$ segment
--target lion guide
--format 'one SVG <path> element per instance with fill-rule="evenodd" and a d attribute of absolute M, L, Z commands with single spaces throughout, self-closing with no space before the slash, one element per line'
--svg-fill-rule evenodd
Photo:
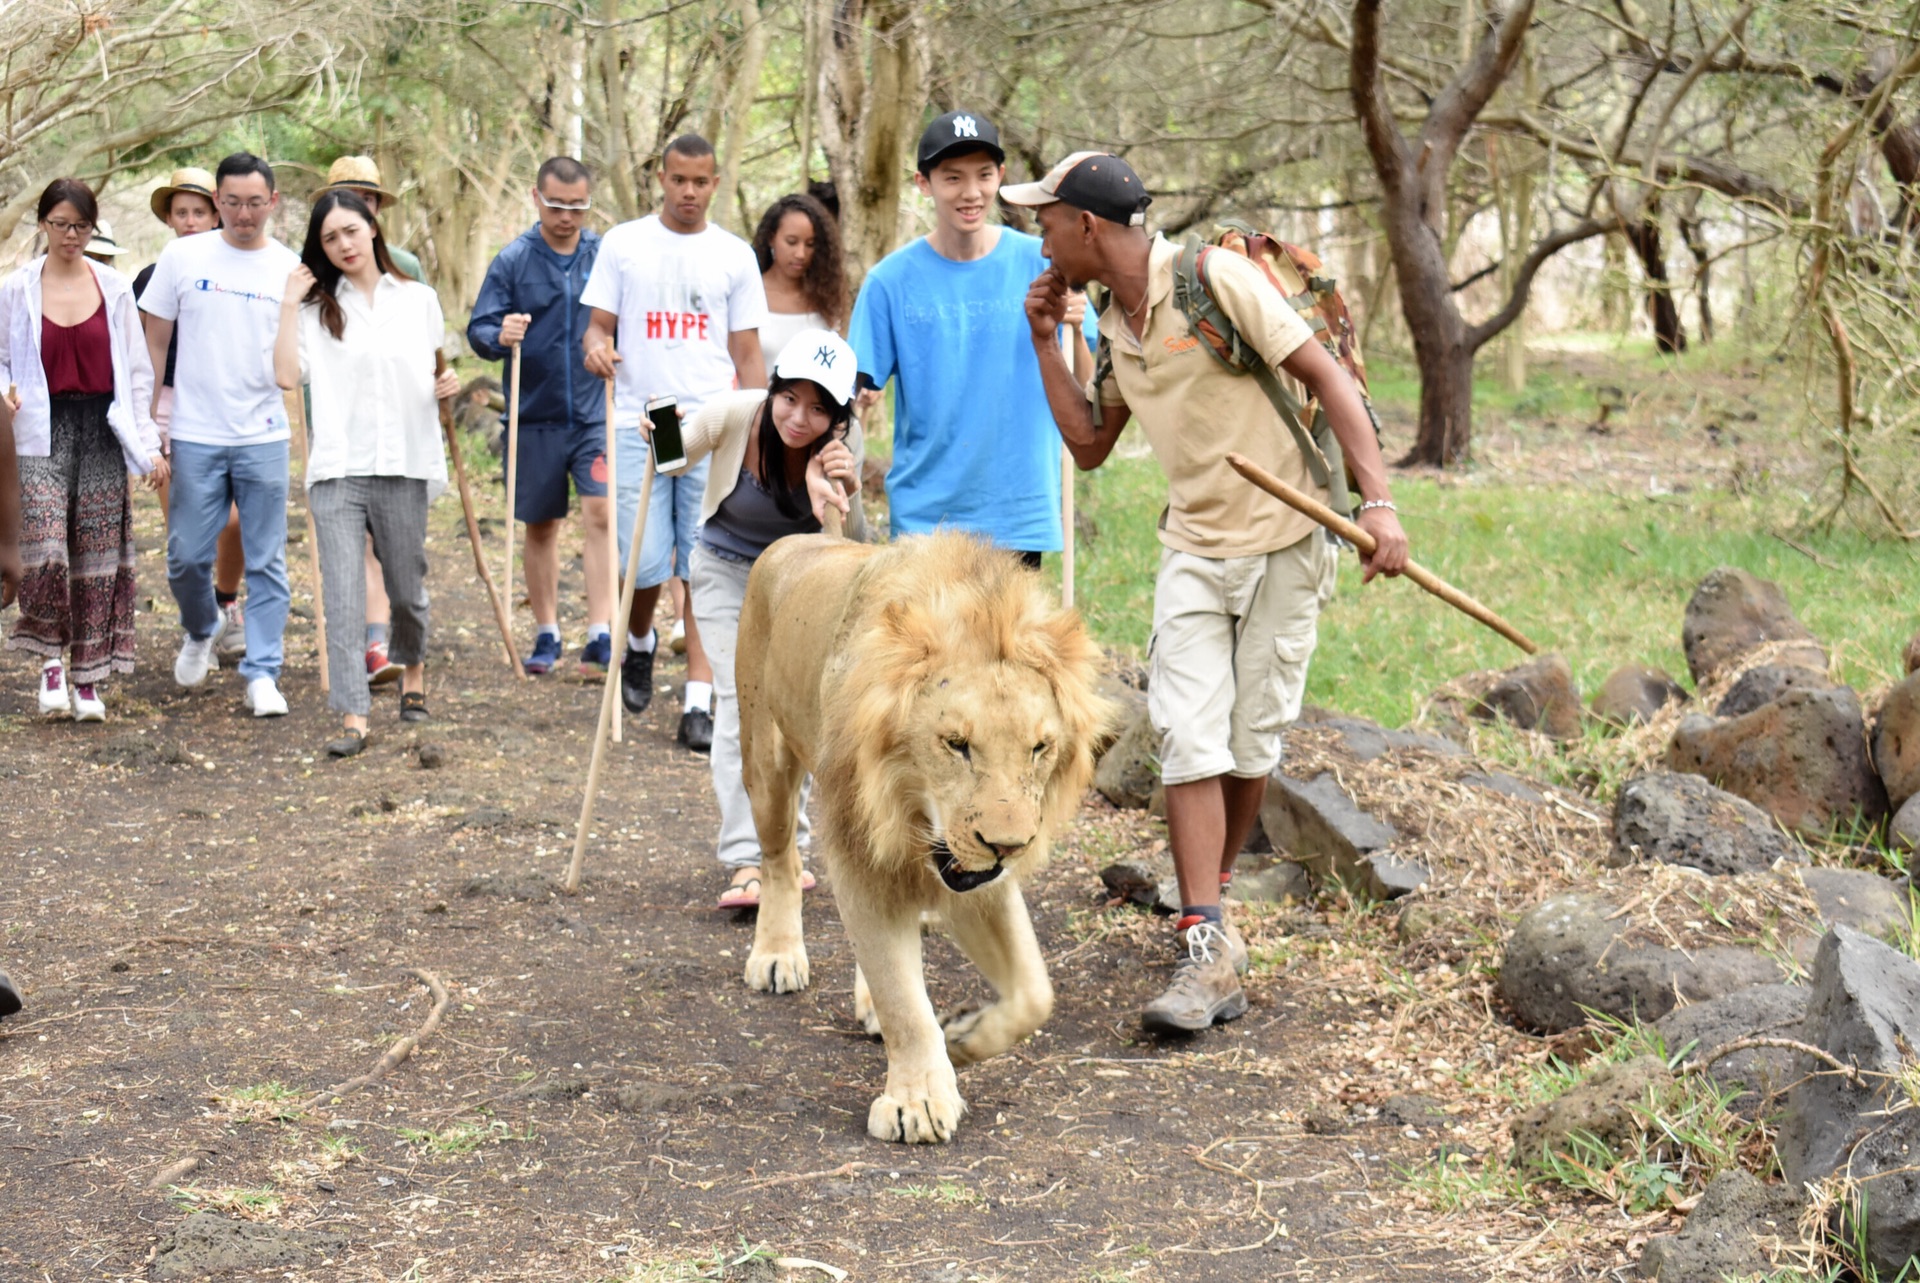
<path fill-rule="evenodd" d="M 745 979 L 757 991 L 792 992 L 808 985 L 795 819 L 802 778 L 812 771 L 820 800 L 817 835 L 857 961 L 856 1015 L 885 1038 L 887 1085 L 870 1107 L 868 1131 L 880 1139 L 928 1144 L 950 1139 L 964 1110 L 953 1067 L 995 1056 L 1039 1028 L 1052 1010 L 1052 990 L 1019 885 L 1076 810 L 1093 774 L 1093 743 L 1112 711 L 1096 689 L 1098 652 L 1075 612 L 1060 609 L 1039 579 L 1009 554 L 967 535 L 943 532 L 879 547 L 810 536 L 783 538 L 756 562 L 741 613 L 737 674 L 745 778 L 763 854 L 761 906 Z M 997 993 L 995 1003 L 941 1020 L 929 1001 L 921 962 L 922 911 L 936 912 Z"/>

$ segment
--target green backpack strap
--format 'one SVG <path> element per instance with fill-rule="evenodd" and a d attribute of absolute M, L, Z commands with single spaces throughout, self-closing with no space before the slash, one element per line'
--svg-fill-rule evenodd
<path fill-rule="evenodd" d="M 1343 467 L 1337 469 L 1301 423 L 1302 407 L 1255 348 L 1245 343 L 1233 323 L 1215 301 L 1207 277 L 1207 247 L 1198 234 L 1189 235 L 1177 260 L 1174 275 L 1174 297 L 1203 348 L 1234 373 L 1251 374 L 1288 427 L 1315 483 L 1329 491 L 1337 511 L 1344 513 L 1348 504 Z M 1219 336 L 1225 352 L 1199 332 L 1202 322 Z"/>

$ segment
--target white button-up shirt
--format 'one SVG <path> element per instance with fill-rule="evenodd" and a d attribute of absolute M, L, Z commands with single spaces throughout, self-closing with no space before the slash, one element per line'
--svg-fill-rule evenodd
<path fill-rule="evenodd" d="M 434 355 L 444 342 L 444 316 L 433 288 L 383 274 L 371 300 L 343 277 L 336 293 L 346 318 L 342 338 L 336 339 L 322 326 L 317 306 L 301 306 L 299 332 L 302 373 L 311 390 L 311 450 L 306 484 L 350 476 L 398 476 L 426 480 L 431 498 L 446 488 L 447 469 L 434 393 Z"/>

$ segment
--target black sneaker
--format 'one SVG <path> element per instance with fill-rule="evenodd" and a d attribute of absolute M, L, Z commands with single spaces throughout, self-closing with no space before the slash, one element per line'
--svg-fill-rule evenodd
<path fill-rule="evenodd" d="M 637 650 L 629 648 L 621 663 L 621 694 L 624 707 L 629 714 L 638 715 L 644 712 L 650 704 L 653 692 L 653 669 L 656 650 Z"/>
<path fill-rule="evenodd" d="M 678 743 L 697 753 L 707 753 L 711 751 L 713 730 L 713 719 L 707 711 L 700 709 L 692 709 L 684 712 L 680 722 L 677 737 Z"/>
<path fill-rule="evenodd" d="M 0 1017 L 10 1016 L 20 1011 L 23 1004 L 22 997 L 12 981 L 4 972 L 0 972 Z"/>

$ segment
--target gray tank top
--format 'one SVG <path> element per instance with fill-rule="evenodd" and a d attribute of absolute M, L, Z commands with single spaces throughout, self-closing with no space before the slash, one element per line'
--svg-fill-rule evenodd
<path fill-rule="evenodd" d="M 703 527 L 700 542 L 725 559 L 752 562 L 773 542 L 788 535 L 820 532 L 821 525 L 809 514 L 800 518 L 789 517 L 780 510 L 772 494 L 743 465 L 735 485 Z"/>

